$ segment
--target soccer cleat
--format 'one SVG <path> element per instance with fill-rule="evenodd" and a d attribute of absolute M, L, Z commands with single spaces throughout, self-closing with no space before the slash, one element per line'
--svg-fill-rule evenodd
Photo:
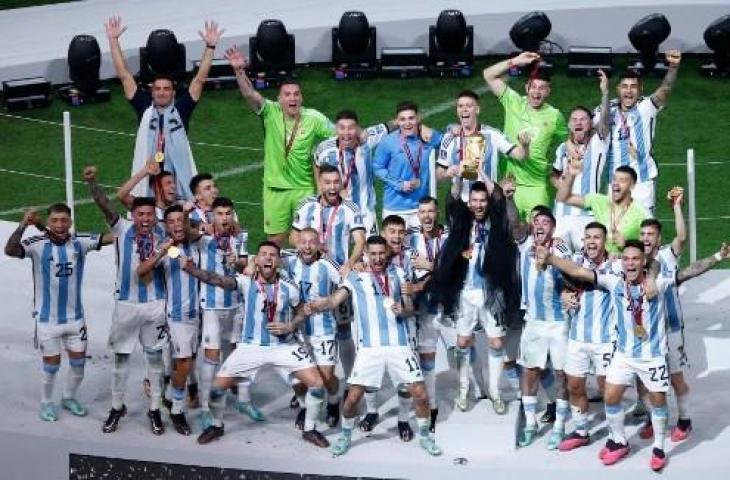
<path fill-rule="evenodd" d="M 582 435 L 574 431 L 567 437 L 561 442 L 558 448 L 561 452 L 565 452 L 584 446 L 588 445 L 590 442 L 590 437 L 587 435 Z"/>
<path fill-rule="evenodd" d="M 522 431 L 518 440 L 518 446 L 523 448 L 528 446 L 533 443 L 537 432 L 536 426 L 532 428 L 526 428 Z"/>
<path fill-rule="evenodd" d="M 39 412 L 39 418 L 44 421 L 49 422 L 54 422 L 58 420 L 58 409 L 54 402 L 49 402 L 47 403 L 42 403 Z"/>
<path fill-rule="evenodd" d="M 82 405 L 74 398 L 63 398 L 61 404 L 63 409 L 67 410 L 75 416 L 82 417 L 87 415 L 87 409 Z"/>
<path fill-rule="evenodd" d="M 151 410 L 147 411 L 147 416 L 150 422 L 150 426 L 151 432 L 155 435 L 160 435 L 164 434 L 165 428 L 161 418 L 161 413 L 159 409 Z"/>
<path fill-rule="evenodd" d="M 161 400 L 162 406 L 169 412 L 167 413 L 171 412 L 172 406 L 173 405 L 172 401 L 168 399 L 163 396 Z"/>
<path fill-rule="evenodd" d="M 332 447 L 331 451 L 333 456 L 335 457 L 343 455 L 350 449 L 351 443 L 351 430 L 343 430 L 341 435 Z"/>
<path fill-rule="evenodd" d="M 196 409 L 200 407 L 200 402 L 198 392 L 198 384 L 189 384 L 187 387 L 187 405 L 188 409 Z"/>
<path fill-rule="evenodd" d="M 179 434 L 187 436 L 191 434 L 191 429 L 186 419 L 185 414 L 182 412 L 178 414 L 170 414 L 170 418 L 175 429 Z"/>
<path fill-rule="evenodd" d="M 224 427 L 220 426 L 210 425 L 199 435 L 196 442 L 202 445 L 207 444 L 223 436 L 224 434 Z"/>
<path fill-rule="evenodd" d="M 259 409 L 250 403 L 246 402 L 237 401 L 235 404 L 235 408 L 239 413 L 247 415 L 250 419 L 254 421 L 259 422 L 265 421 L 265 417 Z"/>
<path fill-rule="evenodd" d="M 301 408 L 298 413 L 295 420 L 294 424 L 296 429 L 302 431 L 304 430 L 304 426 L 306 414 L 306 410 L 305 408 Z"/>
<path fill-rule="evenodd" d="M 671 433 L 670 437 L 673 442 L 679 442 L 683 441 L 687 439 L 692 429 L 691 421 L 688 419 L 680 419 L 677 425 L 671 429 Z"/>
<path fill-rule="evenodd" d="M 442 450 L 436 445 L 435 441 L 432 437 L 428 436 L 421 436 L 419 439 L 419 446 L 424 450 L 431 456 L 438 456 L 442 454 Z"/>
<path fill-rule="evenodd" d="M 438 409 L 431 409 L 430 414 L 429 432 L 434 433 L 435 433 L 435 430 L 437 421 L 438 413 Z"/>
<path fill-rule="evenodd" d="M 212 413 L 208 410 L 200 410 L 198 417 L 198 421 L 202 431 L 205 431 L 209 426 L 213 425 L 213 418 Z"/>
<path fill-rule="evenodd" d="M 321 448 L 326 448 L 330 446 L 329 442 L 320 432 L 315 429 L 310 430 L 302 432 L 302 439 L 307 442 Z"/>
<path fill-rule="evenodd" d="M 653 426 L 651 422 L 647 422 L 640 428 L 639 433 L 639 435 L 641 439 L 647 440 L 653 438 L 654 435 Z"/>
<path fill-rule="evenodd" d="M 652 470 L 656 472 L 660 472 L 667 464 L 667 459 L 666 455 L 662 449 L 657 448 L 653 448 L 652 455 L 650 462 L 650 466 Z"/>
<path fill-rule="evenodd" d="M 338 402 L 334 404 L 327 403 L 326 408 L 326 416 L 325 421 L 327 425 L 331 428 L 335 428 L 338 424 L 340 416 L 340 411 Z"/>
<path fill-rule="evenodd" d="M 412 440 L 414 436 L 414 434 L 408 421 L 399 421 L 397 425 L 400 439 L 405 442 L 408 442 Z"/>
<path fill-rule="evenodd" d="M 600 454 L 602 463 L 607 466 L 612 465 L 618 462 L 629 454 L 630 448 L 628 444 L 622 444 L 609 440 L 607 443 L 605 448 L 601 450 Z"/>
<path fill-rule="evenodd" d="M 505 402 L 500 398 L 494 398 L 496 399 L 492 399 L 492 405 L 495 413 L 499 415 L 503 415 L 507 413 L 507 406 Z"/>
<path fill-rule="evenodd" d="M 556 418 L 556 403 L 549 403 L 546 405 L 546 409 L 540 420 L 543 423 L 549 423 L 551 424 L 555 422 Z"/>
<path fill-rule="evenodd" d="M 360 430 L 364 432 L 371 432 L 374 428 L 378 422 L 379 416 L 378 412 L 372 412 L 366 414 L 363 420 L 360 421 L 359 426 Z"/>
<path fill-rule="evenodd" d="M 553 429 L 548 439 L 546 446 L 548 450 L 557 450 L 565 437 L 564 432 L 558 431 Z"/>
<path fill-rule="evenodd" d="M 112 433 L 118 429 L 118 425 L 122 417 L 126 415 L 127 412 L 126 405 L 122 405 L 121 409 L 117 410 L 113 408 L 109 411 L 109 415 L 107 419 L 104 423 L 101 430 L 105 433 Z"/>
<path fill-rule="evenodd" d="M 292 409 L 295 409 L 300 407 L 300 403 L 296 395 L 293 395 L 290 401 L 289 407 Z"/>

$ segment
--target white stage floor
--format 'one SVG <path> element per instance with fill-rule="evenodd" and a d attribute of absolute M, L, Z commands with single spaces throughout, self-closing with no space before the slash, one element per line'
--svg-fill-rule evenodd
<path fill-rule="evenodd" d="M 372 477 L 433 479 L 456 475 L 463 479 L 538 473 L 542 478 L 615 478 L 620 475 L 638 478 L 649 477 L 650 442 L 638 439 L 636 424 L 628 428 L 634 450 L 628 459 L 613 467 L 603 467 L 595 457 L 605 438 L 605 426 L 599 422 L 594 429 L 596 441 L 591 446 L 566 454 L 546 451 L 544 436 L 528 449 L 514 450 L 515 408 L 506 417 L 495 416 L 488 402 L 482 401 L 465 414 L 452 408 L 456 381 L 440 360 L 438 374 L 440 419 L 436 435 L 445 455 L 431 459 L 412 442 L 404 445 L 397 437 L 395 412 L 396 402 L 389 388 L 380 395 L 382 422 L 368 439 L 357 434 L 353 449 L 344 457 L 333 459 L 328 452 L 303 443 L 293 425 L 295 411 L 288 408 L 289 390 L 272 372 L 261 373 L 253 387 L 253 398 L 267 416 L 267 423 L 255 424 L 230 410 L 226 418 L 226 436 L 206 448 L 196 445 L 194 437 L 182 437 L 173 431 L 165 414 L 163 418 L 169 430 L 160 438 L 149 434 L 141 383 L 143 373 L 140 355 L 135 355 L 126 402 L 130 412 L 115 434 L 103 434 L 100 427 L 109 410 L 111 357 L 105 347 L 113 301 L 113 250 L 109 247 L 88 257 L 85 285 L 85 301 L 90 342 L 86 374 L 78 398 L 89 407 L 89 417 L 78 419 L 63 411 L 59 423 L 47 424 L 37 418 L 40 389 L 40 359 L 32 344 L 32 283 L 29 262 L 0 256 L 0 302 L 5 308 L 0 320 L 0 363 L 0 381 L 4 391 L 0 401 L 0 461 L 3 480 L 67 477 L 69 453 L 182 464 L 297 473 Z M 682 297 L 686 320 L 687 349 L 692 363 L 689 380 L 694 392 L 692 405 L 694 430 L 689 440 L 676 446 L 668 442 L 670 461 L 663 478 L 724 478 L 730 466 L 726 445 L 730 444 L 730 395 L 730 272 L 714 271 L 687 284 Z M 3 247 L 15 224 L 0 221 L 0 243 Z M 196 434 L 200 432 L 193 411 L 189 418 Z M 454 465 L 455 458 L 467 458 L 467 465 Z M 338 432 L 324 431 L 332 442 Z M 593 411 L 600 412 L 599 404 L 592 404 Z M 61 378 L 67 369 L 64 361 Z"/>

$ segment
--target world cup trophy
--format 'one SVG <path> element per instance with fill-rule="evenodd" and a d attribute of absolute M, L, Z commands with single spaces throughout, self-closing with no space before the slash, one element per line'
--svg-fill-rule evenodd
<path fill-rule="evenodd" d="M 464 152 L 462 168 L 462 178 L 470 181 L 474 181 L 478 179 L 478 170 L 480 162 L 482 161 L 485 149 L 485 141 L 483 135 L 471 135 L 464 138 Z"/>

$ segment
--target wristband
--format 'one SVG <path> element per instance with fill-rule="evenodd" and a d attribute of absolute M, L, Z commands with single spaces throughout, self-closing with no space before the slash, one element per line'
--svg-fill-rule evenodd
<path fill-rule="evenodd" d="M 216 46 L 217 45 L 213 44 L 206 43 L 206 48 L 209 48 L 215 50 Z"/>
<path fill-rule="evenodd" d="M 723 260 L 723 256 L 722 256 L 721 252 L 716 252 L 714 256 L 715 259 L 719 262 Z"/>

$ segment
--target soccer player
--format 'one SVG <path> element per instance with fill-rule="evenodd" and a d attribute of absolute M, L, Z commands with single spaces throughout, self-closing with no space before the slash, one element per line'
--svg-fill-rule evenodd
<path fill-rule="evenodd" d="M 315 171 L 325 165 L 335 166 L 339 171 L 342 179 L 342 198 L 352 201 L 360 210 L 367 235 L 377 234 L 377 223 L 375 211 L 376 199 L 372 164 L 375 148 L 381 140 L 389 132 L 387 124 L 379 124 L 367 128 L 361 133 L 357 114 L 350 110 L 343 110 L 336 115 L 335 124 L 336 136 L 320 143 L 314 154 Z"/>
<path fill-rule="evenodd" d="M 652 155 L 657 116 L 666 104 L 677 78 L 682 53 L 677 50 L 669 50 L 664 54 L 668 69 L 663 80 L 655 92 L 648 97 L 642 97 L 642 79 L 637 71 L 628 71 L 621 75 L 617 86 L 618 98 L 611 102 L 610 114 L 611 142 L 608 154 L 609 178 L 621 166 L 630 166 L 638 174 L 638 180 L 632 195 L 643 208 L 653 215 L 655 204 L 655 182 L 658 172 L 656 163 Z"/>
<path fill-rule="evenodd" d="M 515 160 L 523 160 L 529 155 L 529 135 L 522 133 L 518 135 L 518 144 L 512 143 L 500 131 L 485 124 L 479 122 L 480 107 L 478 94 L 471 90 L 465 90 L 456 95 L 456 113 L 460 125 L 449 127 L 443 136 L 438 153 L 436 174 L 439 179 L 451 179 L 454 183 L 468 153 L 466 149 L 468 141 L 465 137 L 479 136 L 483 137 L 484 147 L 483 155 L 477 166 L 478 179 L 483 181 L 485 176 L 496 182 L 499 174 L 499 159 L 500 154 L 506 155 Z M 473 181 L 462 178 L 462 186 L 461 199 L 468 204 L 470 187 Z"/>
<path fill-rule="evenodd" d="M 315 192 L 315 180 L 313 176 L 312 157 L 314 150 L 319 143 L 335 134 L 334 126 L 323 114 L 316 110 L 302 107 L 303 97 L 299 83 L 293 79 L 286 80 L 279 85 L 278 102 L 265 99 L 254 88 L 246 73 L 247 59 L 233 47 L 226 51 L 225 56 L 235 73 L 240 91 L 251 109 L 262 119 L 264 128 L 264 180 L 263 189 L 264 231 L 270 240 L 283 244 L 297 207 L 302 200 Z"/>
<path fill-rule="evenodd" d="M 41 225 L 41 221 L 35 210 L 27 210 L 17 229 L 9 237 L 5 247 L 5 254 L 10 257 L 31 259 L 33 267 L 34 291 L 34 302 L 33 315 L 36 330 L 35 343 L 42 356 L 42 396 L 39 415 L 42 420 L 50 422 L 57 421 L 59 416 L 58 407 L 54 400 L 54 389 L 55 379 L 60 367 L 62 347 L 68 352 L 69 368 L 60 406 L 75 416 L 85 416 L 88 410 L 76 400 L 76 394 L 84 375 L 87 334 L 84 311 L 81 295 L 85 262 L 87 252 L 101 249 L 101 234 L 71 234 L 71 212 L 67 204 L 57 203 L 48 207 L 46 224 L 41 234 L 21 239 L 28 225 Z"/>
<path fill-rule="evenodd" d="M 582 106 L 576 106 L 570 113 L 568 122 L 569 138 L 558 146 L 551 176 L 551 181 L 557 190 L 560 182 L 564 181 L 562 177 L 570 162 L 575 161 L 581 162 L 582 170 L 573 180 L 572 193 L 583 196 L 600 193 L 607 152 L 610 140 L 610 132 L 607 115 L 602 115 L 597 125 L 593 126 L 591 111 Z M 557 222 L 555 235 L 562 238 L 573 251 L 581 250 L 585 225 L 594 221 L 590 211 L 556 201 L 554 210 Z M 599 70 L 600 81 L 599 85 L 602 96 L 601 111 L 608 111 L 608 79 L 603 71 Z"/>
<path fill-rule="evenodd" d="M 430 157 L 432 152 L 439 147 L 442 137 L 440 132 L 422 126 L 417 105 L 410 101 L 403 101 L 396 106 L 396 124 L 398 129 L 382 139 L 375 153 L 373 168 L 376 176 L 384 183 L 383 207 L 382 218 L 395 214 L 403 217 L 408 227 L 418 225 L 417 212 L 418 200 L 430 193 Z"/>
<path fill-rule="evenodd" d="M 193 194 L 192 200 L 194 209 L 190 212 L 190 221 L 198 226 L 211 235 L 213 231 L 213 212 L 212 208 L 214 200 L 218 197 L 219 191 L 211 173 L 201 173 L 194 176 L 190 182 L 190 189 Z M 237 218 L 234 211 L 234 222 Z"/>
<path fill-rule="evenodd" d="M 302 301 L 306 303 L 311 299 L 324 298 L 332 293 L 341 280 L 337 265 L 328 256 L 321 254 L 320 235 L 315 228 L 305 228 L 299 232 L 297 240 L 297 256 L 282 257 L 283 269 L 299 288 Z M 339 380 L 335 374 L 338 355 L 336 338 L 337 325 L 334 313 L 329 310 L 306 317 L 303 330 L 306 345 L 322 377 L 327 392 L 326 423 L 331 427 L 335 427 L 340 418 L 339 405 Z M 306 389 L 302 383 L 293 386 L 297 395 L 302 397 L 299 401 L 300 406 L 307 404 L 304 396 Z M 303 430 L 306 416 L 306 408 L 300 408 L 295 425 Z"/>
<path fill-rule="evenodd" d="M 429 433 L 429 407 L 428 398 L 418 360 L 409 343 L 406 318 L 413 306 L 409 296 L 403 294 L 402 290 L 406 282 L 403 270 L 395 265 L 388 265 L 388 248 L 386 240 L 379 236 L 370 236 L 367 241 L 366 249 L 368 264 L 364 271 L 350 271 L 336 292 L 325 298 L 311 301 L 305 308 L 312 312 L 331 311 L 352 296 L 355 313 L 358 349 L 352 374 L 348 380 L 350 386 L 343 406 L 342 419 L 342 434 L 333 447 L 332 452 L 335 457 L 345 454 L 351 446 L 357 408 L 366 388 L 379 389 L 386 367 L 394 385 L 405 384 L 414 400 L 418 426 L 419 444 L 428 454 L 436 456 L 442 453 Z"/>
<path fill-rule="evenodd" d="M 84 171 L 84 177 L 89 186 L 92 197 L 103 214 L 114 236 L 117 270 L 115 293 L 115 302 L 108 344 L 114 356 L 112 375 L 112 403 L 108 417 L 102 427 L 103 432 L 111 433 L 117 430 L 122 417 L 126 416 L 127 410 L 124 400 L 126 385 L 130 370 L 130 357 L 137 344 L 141 344 L 147 363 L 147 377 L 149 381 L 150 401 L 147 415 L 152 433 L 156 435 L 162 435 L 165 431 L 160 412 L 163 363 L 163 345 L 169 340 L 165 318 L 165 284 L 162 272 L 157 270 L 146 276 L 140 277 L 137 273 L 137 267 L 152 255 L 156 244 L 166 237 L 164 229 L 157 223 L 156 208 L 157 202 L 152 197 L 134 197 L 131 202 L 131 221 L 122 217 L 112 209 L 111 203 L 96 179 L 97 170 L 95 166 L 87 166 Z"/>
<path fill-rule="evenodd" d="M 618 167 L 614 173 L 611 185 L 611 191 L 608 195 L 593 193 L 583 196 L 573 192 L 573 184 L 577 176 L 582 174 L 583 169 L 581 160 L 575 160 L 569 163 L 562 180 L 559 184 L 556 196 L 556 200 L 570 206 L 586 209 L 591 211 L 596 221 L 606 226 L 608 232 L 606 244 L 607 251 L 612 255 L 618 255 L 625 242 L 629 239 L 637 240 L 639 236 L 640 222 L 649 217 L 645 209 L 636 201 L 632 197 L 632 191 L 636 183 L 637 175 L 631 167 L 625 166 Z"/>
<path fill-rule="evenodd" d="M 177 187 L 174 175 L 169 172 L 161 171 L 159 162 L 149 161 L 139 171 L 135 172 L 133 176 L 118 188 L 116 196 L 119 200 L 127 209 L 131 210 L 135 197 L 132 192 L 137 184 L 148 178 L 158 186 L 155 190 L 155 211 L 157 220 L 162 221 L 164 212 L 166 208 L 177 203 Z"/>
<path fill-rule="evenodd" d="M 483 74 L 489 88 L 503 106 L 505 113 L 504 133 L 508 139 L 518 139 L 521 133 L 530 135 L 530 151 L 526 160 L 516 161 L 508 158 L 504 160 L 504 173 L 515 178 L 517 189 L 514 197 L 516 205 L 522 218 L 527 220 L 529 212 L 537 205 L 547 205 L 551 204 L 549 188 L 550 164 L 547 158 L 548 152 L 553 141 L 562 142 L 567 138 L 568 132 L 564 116 L 559 110 L 546 103 L 551 91 L 550 78 L 536 66 L 540 58 L 539 54 L 531 52 L 524 52 L 513 58 L 502 61 L 485 69 Z M 527 96 L 521 96 L 501 78 L 512 67 L 525 67 L 535 64 L 535 69 L 530 75 L 525 88 Z"/>
<path fill-rule="evenodd" d="M 279 245 L 273 242 L 265 241 L 260 244 L 254 260 L 256 272 L 253 276 L 239 274 L 235 277 L 224 276 L 196 267 L 191 259 L 186 260 L 185 269 L 190 275 L 210 284 L 229 290 L 239 290 L 245 304 L 245 316 L 239 344 L 220 368 L 210 395 L 210 405 L 214 420 L 198 438 L 198 443 L 206 444 L 224 435 L 224 427 L 222 421 L 226 398 L 226 390 L 235 384 L 238 378 L 248 377 L 254 374 L 264 365 L 270 365 L 292 374 L 308 388 L 305 402 L 306 416 L 302 439 L 324 449 L 330 445 L 327 439 L 316 430 L 316 421 L 325 393 L 322 379 L 306 347 L 298 343 L 294 334 L 306 316 L 302 307 L 300 291 L 294 283 L 278 274 L 281 261 Z"/>
<path fill-rule="evenodd" d="M 362 216 L 358 208 L 353 202 L 343 199 L 341 195 L 342 178 L 339 171 L 335 166 L 323 165 L 319 170 L 319 183 L 322 193 L 318 196 L 307 197 L 298 207 L 295 216 L 289 241 L 292 245 L 297 245 L 299 232 L 305 228 L 313 228 L 319 232 L 319 242 L 324 252 L 342 269 L 341 275 L 346 275 L 347 271 L 361 259 L 365 241 L 365 228 L 362 222 Z"/>
<path fill-rule="evenodd" d="M 630 448 L 625 432 L 625 413 L 621 401 L 626 388 L 632 385 L 636 376 L 649 391 L 654 439 L 650 464 L 651 470 L 660 471 L 668 464 L 664 447 L 668 411 L 666 405 L 666 393 L 669 387 L 669 372 L 666 359 L 667 351 L 666 318 L 667 314 L 666 293 L 669 289 L 705 272 L 721 261 L 730 257 L 730 246 L 724 243 L 715 255 L 696 262 L 679 272 L 671 271 L 662 273 L 656 280 L 658 295 L 648 296 L 645 270 L 646 258 L 643 244 L 638 240 L 628 240 L 623 248 L 621 260 L 623 275 L 601 274 L 593 270 L 583 268 L 568 260 L 558 258 L 539 246 L 536 253 L 539 262 L 559 269 L 574 279 L 589 282 L 607 290 L 611 295 L 617 331 L 615 351 L 607 371 L 604 397 L 606 416 L 611 436 L 598 456 L 604 465 L 613 465 L 629 454 Z"/>
<path fill-rule="evenodd" d="M 127 29 L 119 16 L 109 18 L 105 26 L 113 63 L 125 96 L 137 114 L 139 125 L 135 146 L 132 175 L 142 168 L 150 156 L 160 163 L 161 170 L 172 172 L 177 183 L 176 188 L 178 199 L 188 200 L 193 196 L 189 188 L 189 181 L 196 172 L 195 164 L 189 144 L 187 133 L 191 116 L 202 94 L 212 62 L 215 49 L 223 31 L 215 21 L 205 21 L 204 30 L 198 32 L 205 45 L 198 71 L 185 92 L 175 95 L 175 81 L 172 77 L 162 74 L 156 75 L 152 82 L 150 92 L 140 89 L 128 68 L 118 39 Z M 135 196 L 155 196 L 154 183 L 144 182 L 137 185 L 134 191 Z"/>
<path fill-rule="evenodd" d="M 188 376 L 193 364 L 193 356 L 197 352 L 198 342 L 200 306 L 199 287 L 197 280 L 182 269 L 181 256 L 190 257 L 199 257 L 199 238 L 194 238 L 194 232 L 190 232 L 187 214 L 180 205 L 174 205 L 165 209 L 164 218 L 167 238 L 158 242 L 157 251 L 137 266 L 137 275 L 141 278 L 151 275 L 155 275 L 157 270 L 163 272 L 165 280 L 166 302 L 165 314 L 170 337 L 174 368 L 170 382 L 170 387 L 166 391 L 167 400 L 171 400 L 170 418 L 176 431 L 182 435 L 191 435 L 191 430 L 184 414 L 185 387 Z"/>

